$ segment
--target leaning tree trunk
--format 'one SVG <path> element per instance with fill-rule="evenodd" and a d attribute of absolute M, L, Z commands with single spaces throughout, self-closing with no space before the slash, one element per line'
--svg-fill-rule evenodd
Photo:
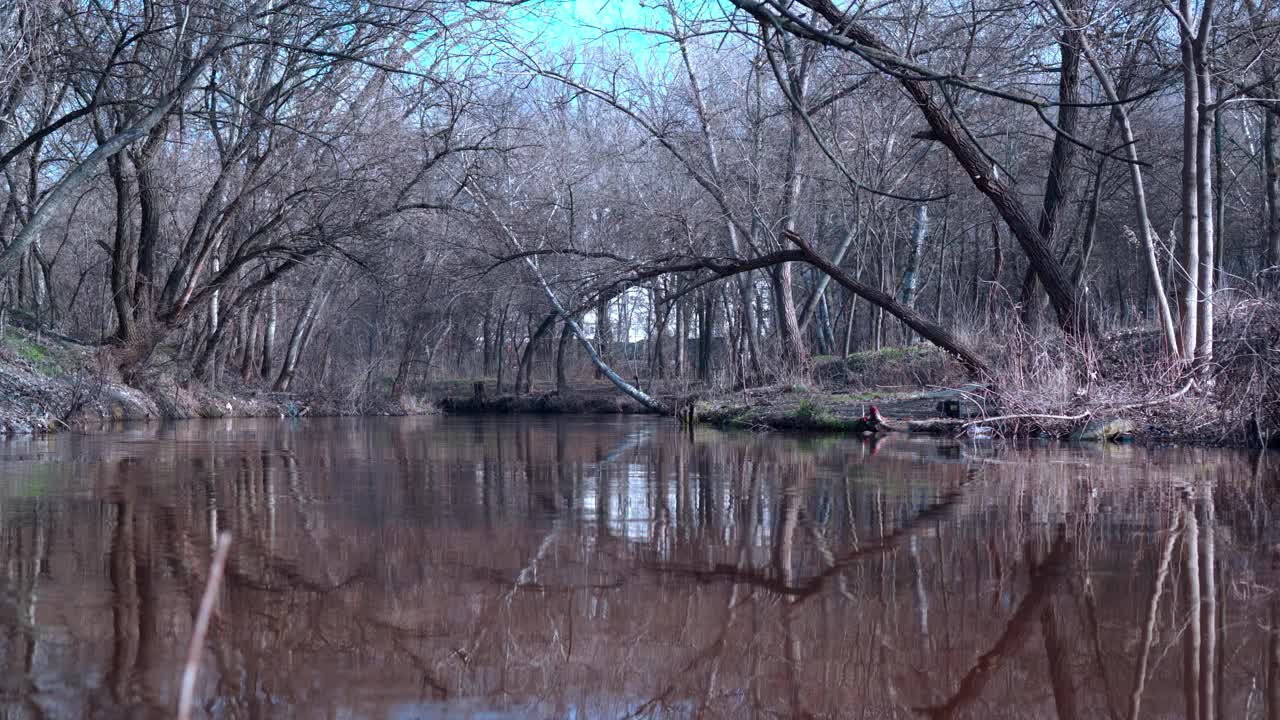
<path fill-rule="evenodd" d="M 1108 101 L 1112 103 L 1114 116 L 1121 132 L 1133 191 L 1136 220 L 1139 227 L 1137 233 L 1143 245 L 1145 260 L 1161 326 L 1170 355 L 1177 358 L 1180 354 L 1178 334 L 1175 329 L 1174 318 L 1164 289 L 1166 284 L 1157 257 L 1154 232 L 1150 219 L 1141 164 L 1138 157 L 1136 139 L 1133 132 L 1127 109 L 1110 75 L 1094 54 L 1086 36 L 1081 33 L 1077 38 L 1083 55 L 1093 71 Z M 1069 24 L 1072 16 L 1068 14 L 1061 0 L 1051 0 L 1060 20 Z M 1095 196 L 1102 180 L 1100 175 L 1095 181 Z M 1081 266 L 1077 279 L 1082 276 L 1083 270 Z M 1126 79 L 1121 85 L 1127 85 Z"/>
<path fill-rule="evenodd" d="M 280 372 L 275 381 L 273 389 L 282 392 L 289 390 L 296 373 L 297 366 L 310 333 L 311 326 L 328 298 L 328 290 L 322 289 L 327 274 L 322 272 L 320 279 L 312 289 L 307 303 L 294 326 L 287 346 Z"/>
<path fill-rule="evenodd" d="M 929 126 L 931 139 L 939 141 L 948 149 L 979 191 L 986 195 L 1017 239 L 1046 292 L 1064 330 L 1073 334 L 1088 331 L 1088 322 L 1080 311 L 1076 289 L 1015 192 L 1000 178 L 997 168 L 966 131 L 954 119 L 952 109 L 935 97 L 932 81 L 921 78 L 917 72 L 911 70 L 912 63 L 893 50 L 870 29 L 829 0 L 802 0 L 802 4 L 812 9 L 832 27 L 831 34 L 839 34 L 841 47 L 852 52 L 863 51 L 876 56 L 878 65 L 901 69 L 893 75 L 918 108 Z M 767 26 L 781 25 L 790 32 L 804 32 L 788 19 L 771 14 L 757 0 L 730 0 L 738 7 L 752 14 Z"/>
<path fill-rule="evenodd" d="M 947 329 L 912 308 L 904 306 L 888 293 L 860 282 L 819 254 L 799 234 L 789 233 L 784 237 L 795 245 L 796 249 L 784 250 L 746 260 L 728 260 L 721 258 L 692 258 L 687 262 L 651 268 L 642 273 L 643 277 L 653 277 L 669 273 L 708 270 L 723 278 L 728 278 L 751 271 L 772 267 L 782 262 L 801 262 L 809 264 L 826 273 L 841 286 L 895 316 L 922 337 L 958 359 L 966 368 L 979 375 L 990 375 L 989 368 L 981 357 Z M 710 339 L 709 311 L 700 322 L 703 326 L 699 333 L 705 338 Z"/>
<path fill-rule="evenodd" d="M 206 67 L 233 41 L 242 37 L 242 31 L 276 0 L 261 0 L 245 11 L 223 31 L 215 35 L 218 39 L 210 44 L 200 55 L 185 66 L 185 72 L 173 90 L 159 97 L 148 112 L 100 144 L 84 159 L 72 165 L 50 190 L 17 235 L 0 253 L 0 278 L 7 277 L 22 261 L 27 251 L 45 225 L 50 222 L 66 203 L 79 194 L 80 188 L 95 177 L 101 165 L 159 125 L 205 74 Z"/>
<path fill-rule="evenodd" d="M 580 326 L 565 309 L 541 273 L 532 256 L 525 256 L 526 263 L 534 273 L 545 294 L 555 310 L 569 327 L 599 371 L 620 390 L 647 408 L 663 414 L 670 414 L 669 410 L 659 401 L 626 381 L 604 362 Z"/>
<path fill-rule="evenodd" d="M 819 301 L 823 296 L 830 282 L 830 277 L 819 272 L 814 291 L 801 310 L 798 319 L 800 329 L 804 330 L 813 314 Z M 853 241 L 858 236 L 858 229 L 857 225 L 851 225 L 843 236 L 831 258 L 832 263 L 838 266 L 842 263 L 846 254 Z"/>
<path fill-rule="evenodd" d="M 542 273 L 534 255 L 525 254 L 523 259 L 556 313 L 561 317 L 578 340 L 596 367 L 615 387 L 647 408 L 662 414 L 672 414 L 660 401 L 627 382 L 605 363 L 579 324 L 565 308 Z M 492 209 L 481 194 L 472 192 L 464 185 L 464 190 L 489 212 L 490 216 L 495 220 L 514 249 L 519 252 L 523 246 L 515 232 Z"/>

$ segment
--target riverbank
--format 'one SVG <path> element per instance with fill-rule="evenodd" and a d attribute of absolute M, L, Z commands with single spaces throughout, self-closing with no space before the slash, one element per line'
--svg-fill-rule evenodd
<path fill-rule="evenodd" d="M 72 339 L 10 324 L 0 326 L 0 435 L 38 434 L 108 422 L 200 418 L 427 414 L 438 412 L 434 404 L 412 398 L 366 403 L 359 407 L 344 407 L 339 400 L 300 393 L 281 393 L 246 387 L 212 388 L 195 383 L 179 383 L 172 374 L 155 370 L 126 385 L 115 371 L 109 349 L 82 344 Z"/>
<path fill-rule="evenodd" d="M 1086 353 L 1063 345 L 1015 336 L 1001 370 L 1002 383 L 994 388 L 968 381 L 964 371 L 936 349 L 920 346 L 857 353 L 846 358 L 815 358 L 809 377 L 803 381 L 748 388 L 717 390 L 659 382 L 643 387 L 673 408 L 694 407 L 697 422 L 721 428 L 845 433 L 865 431 L 873 405 L 885 419 L 885 430 L 979 439 L 1005 437 L 1236 447 L 1275 447 L 1279 441 L 1275 379 L 1261 362 L 1280 345 L 1267 338 L 1265 325 L 1245 331 L 1227 322 L 1221 344 L 1225 351 L 1213 375 L 1187 380 L 1187 374 L 1165 361 L 1157 334 L 1133 330 L 1105 336 Z M 499 393 L 491 380 L 476 395 L 474 379 L 434 385 L 431 391 L 446 413 L 637 413 L 646 411 L 602 380 L 575 382 L 571 391 L 560 394 L 552 386 L 535 384 L 532 393 Z"/>
<path fill-rule="evenodd" d="M 658 382 L 644 387 L 674 409 L 692 406 L 698 423 L 729 429 L 807 431 L 845 433 L 864 431 L 873 405 L 885 419 L 885 430 L 973 438 L 1026 437 L 1228 446 L 1274 446 L 1280 438 L 1275 429 L 1275 379 L 1256 364 L 1275 348 L 1263 343 L 1264 353 L 1226 355 L 1216 381 L 1173 389 L 1158 380 L 1166 371 L 1153 358 L 1160 352 L 1148 334 L 1130 333 L 1106 337 L 1089 359 L 1063 358 L 1064 350 L 1017 348 L 1017 356 L 1032 359 L 1008 366 L 999 392 L 967 380 L 963 370 L 939 351 L 921 346 L 858 353 L 845 358 L 815 358 L 806 380 L 751 388 L 710 389 L 686 382 Z M 475 378 L 435 381 L 407 397 L 351 399 L 266 391 L 248 386 L 217 388 L 177 381 L 172 374 L 156 370 L 124 383 L 115 370 L 109 350 L 27 328 L 8 325 L 0 330 L 0 434 L 41 433 L 114 421 L 196 418 L 497 413 L 506 414 L 636 414 L 649 412 L 601 379 L 575 379 L 563 394 L 547 381 L 535 382 L 530 392 L 500 392 L 495 380 Z M 1235 343 L 1258 348 L 1257 333 Z M 1242 371 L 1239 356 L 1256 359 Z"/>

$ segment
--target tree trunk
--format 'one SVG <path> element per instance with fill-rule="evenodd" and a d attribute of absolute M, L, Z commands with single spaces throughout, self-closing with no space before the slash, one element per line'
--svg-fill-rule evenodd
<path fill-rule="evenodd" d="M 154 313 L 154 286 L 156 271 L 156 254 L 161 242 L 160 238 L 161 208 L 158 196 L 158 182 L 152 163 L 162 145 L 169 123 L 162 122 L 151 130 L 143 147 L 136 157 L 131 156 L 136 178 L 140 219 L 137 243 L 135 283 L 133 291 L 135 317 L 151 317 Z"/>
<path fill-rule="evenodd" d="M 557 350 L 556 363 L 556 389 L 558 394 L 563 394 L 568 390 L 567 367 L 566 369 L 567 355 L 567 350 L 569 342 L 573 335 L 572 330 L 567 322 L 563 321 Z"/>
<path fill-rule="evenodd" d="M 772 269 L 775 306 L 784 364 L 788 368 L 801 368 L 808 362 L 808 353 L 803 336 L 799 329 L 798 318 L 794 302 L 793 287 L 793 273 L 790 263 L 783 263 Z"/>
<path fill-rule="evenodd" d="M 261 376 L 258 372 L 259 346 L 259 335 L 257 330 L 262 311 L 263 301 L 260 293 L 255 299 L 253 308 L 244 329 L 244 345 L 241 360 L 241 376 L 243 381 L 249 382 L 255 378 Z"/>
<path fill-rule="evenodd" d="M 268 292 L 267 301 L 267 316 L 262 341 L 261 363 L 259 369 L 259 376 L 266 380 L 271 377 L 275 361 L 275 343 L 278 321 L 278 299 L 276 286 L 273 284 Z"/>
<path fill-rule="evenodd" d="M 404 394 L 411 367 L 419 350 L 417 339 L 420 329 L 420 322 L 416 319 L 406 330 L 400 358 L 391 388 L 391 396 L 393 400 L 399 398 Z"/>
<path fill-rule="evenodd" d="M 1273 267 L 1280 266 L 1280 165 L 1277 157 L 1280 153 L 1280 139 L 1276 131 L 1276 118 L 1280 111 L 1273 103 L 1268 103 L 1264 110 L 1264 134 L 1263 138 L 1264 164 L 1267 206 L 1266 223 L 1266 251 L 1264 255 L 1264 267 Z M 1269 83 L 1268 97 L 1276 98 L 1275 83 Z"/>
<path fill-rule="evenodd" d="M 516 384 L 516 392 L 520 392 L 522 386 L 525 393 L 531 392 L 531 380 L 533 360 L 536 348 L 544 335 L 553 327 L 558 315 L 553 312 L 546 317 L 539 325 L 528 341 L 521 358 Z"/>
<path fill-rule="evenodd" d="M 701 83 L 694 69 L 688 50 L 687 38 L 680 25 L 675 4 L 668 2 L 667 9 L 672 21 L 674 35 L 688 82 L 698 120 L 711 182 L 718 187 L 724 188 L 718 146 L 710 125 L 710 115 L 702 93 Z M 748 321 L 743 323 L 747 328 L 747 346 L 753 368 L 756 372 L 760 371 L 757 339 L 754 329 L 754 290 L 751 277 L 749 272 L 734 279 L 743 308 L 743 312 Z M 725 213 L 726 235 L 729 247 L 734 257 L 743 258 L 740 235 L 734 218 Z M 758 60 L 754 63 L 752 80 L 754 92 L 759 96 L 759 86 L 760 64 Z M 758 153 L 760 135 L 758 123 L 753 123 L 752 136 L 753 149 Z"/>
<path fill-rule="evenodd" d="M 501 395 L 504 382 L 505 359 L 506 329 L 510 306 L 509 298 L 498 319 L 498 324 L 494 347 L 496 358 L 496 385 L 495 394 Z"/>
<path fill-rule="evenodd" d="M 1079 286 L 1083 283 L 1096 238 L 1097 228 L 1097 220 L 1101 203 L 1101 190 L 1106 162 L 1106 157 L 1100 157 L 1093 178 L 1089 204 L 1085 224 L 1085 229 L 1081 244 L 1081 249 L 1072 273 L 1073 284 Z"/>
<path fill-rule="evenodd" d="M 818 273 L 813 292 L 800 311 L 798 320 L 800 329 L 804 330 L 812 317 L 818 302 L 825 292 L 831 279 L 824 274 Z M 831 262 L 838 266 L 842 264 L 850 246 L 859 233 L 857 227 L 851 225 L 842 238 L 831 258 Z"/>
<path fill-rule="evenodd" d="M 1196 190 L 1199 212 L 1197 237 L 1199 245 L 1197 279 L 1197 327 L 1195 359 L 1197 363 L 1206 366 L 1213 356 L 1214 333 L 1214 319 L 1215 238 L 1213 172 L 1214 113 L 1210 110 L 1197 108 L 1196 147 Z M 1195 44 L 1197 96 L 1202 107 L 1208 109 L 1214 102 L 1211 72 L 1207 55 L 1207 28 L 1202 27 Z M 1205 12 L 1211 12 L 1211 3 L 1206 3 Z"/>
<path fill-rule="evenodd" d="M 670 414 L 669 410 L 659 401 L 626 381 L 608 366 L 594 348 L 583 330 L 567 311 L 556 296 L 534 260 L 531 256 L 525 256 L 526 265 L 532 270 L 544 293 L 558 315 L 562 317 L 598 369 L 621 391 L 648 409 L 664 414 Z M 507 226 L 503 225 L 504 230 L 514 245 L 518 248 L 519 244 L 514 234 Z"/>
<path fill-rule="evenodd" d="M 984 360 L 949 331 L 912 308 L 904 306 L 887 293 L 859 282 L 815 252 L 802 238 L 795 234 L 788 236 L 800 250 L 803 260 L 813 265 L 829 275 L 840 285 L 873 303 L 878 308 L 892 314 L 925 339 L 951 354 L 970 370 L 979 374 L 987 374 L 989 370 Z"/>
<path fill-rule="evenodd" d="M 846 358 L 851 354 L 854 332 L 858 295 L 850 293 L 848 315 L 845 326 L 845 330 L 842 349 L 842 357 Z"/>
<path fill-rule="evenodd" d="M 309 294 L 307 303 L 294 326 L 288 342 L 280 371 L 274 384 L 274 390 L 284 392 L 290 389 L 302 353 L 312 325 L 323 306 L 327 301 L 330 290 L 326 288 L 328 274 L 327 269 L 322 272 Z"/>
<path fill-rule="evenodd" d="M 993 303 L 1001 287 L 1000 280 L 1003 270 L 1004 259 L 999 226 L 999 222 L 993 215 L 991 219 L 992 264 L 983 319 L 989 322 Z M 975 247 L 977 244 L 977 228 L 975 228 Z"/>
<path fill-rule="evenodd" d="M 916 293 L 917 276 L 919 272 L 919 267 L 929 226 L 928 209 L 926 204 L 920 203 L 916 209 L 907 264 L 903 274 L 902 303 L 907 308 L 914 308 Z M 908 343 L 911 336 L 908 332 Z"/>
<path fill-rule="evenodd" d="M 1193 358 L 1198 347 L 1198 308 L 1199 292 L 1198 281 L 1200 244 L 1198 234 L 1200 223 L 1200 212 L 1197 188 L 1197 164 L 1199 156 L 1197 137 L 1199 122 L 1199 99 L 1192 39 L 1184 34 L 1181 43 L 1184 97 L 1183 110 L 1183 159 L 1181 175 L 1181 193 L 1182 213 L 1181 220 L 1182 242 L 1179 309 L 1181 322 L 1179 347 L 1183 349 L 1186 359 Z M 1189 2 L 1184 0 L 1183 5 L 1189 9 Z"/>
<path fill-rule="evenodd" d="M 699 312 L 699 346 L 697 375 L 699 380 L 706 382 L 710 379 L 714 320 L 716 306 L 712 295 L 704 290 L 701 294 L 702 300 Z"/>
<path fill-rule="evenodd" d="M 221 299 L 221 290 L 215 290 L 212 296 L 209 307 L 208 327 L 207 352 L 212 360 L 217 349 L 218 341 L 221 336 L 222 325 L 220 321 Z M 215 277 L 220 271 L 220 259 L 215 255 L 212 260 L 212 273 Z M 212 377 L 216 382 L 217 378 L 216 371 Z M 200 375 L 204 376 L 208 374 L 202 371 Z M 202 365 L 205 363 L 197 363 Z"/>
<path fill-rule="evenodd" d="M 482 327 L 482 376 L 487 377 L 491 374 L 492 364 L 492 309 L 490 300 L 490 305 L 486 307 Z"/>
<path fill-rule="evenodd" d="M 835 344 L 828 302 L 824 291 L 819 301 L 817 326 L 819 339 L 823 354 L 829 354 L 833 353 Z M 826 277 L 820 273 L 821 276 Z"/>
<path fill-rule="evenodd" d="M 252 342 L 249 330 L 249 307 L 247 303 L 240 306 L 236 312 L 236 326 L 235 345 L 231 354 L 231 358 L 236 364 L 238 370 L 242 375 L 246 358 L 252 354 L 249 348 Z"/>
<path fill-rule="evenodd" d="M 1057 234 L 1059 211 L 1067 199 L 1075 145 L 1068 137 L 1076 135 L 1080 96 L 1080 75 L 1079 71 L 1081 26 L 1079 19 L 1078 0 L 1066 0 L 1065 22 L 1061 40 L 1058 44 L 1060 59 L 1059 86 L 1059 103 L 1056 121 L 1059 131 L 1055 133 L 1038 226 L 1038 232 L 1051 249 Z M 1039 324 L 1040 308 L 1040 297 L 1037 293 L 1036 275 L 1029 271 L 1022 289 L 1022 310 L 1024 323 L 1033 328 Z"/>
<path fill-rule="evenodd" d="M 676 335 L 675 339 L 676 345 L 674 356 L 674 373 L 677 378 L 683 377 L 687 370 L 688 309 L 688 303 L 681 301 L 677 301 L 676 316 Z"/>
<path fill-rule="evenodd" d="M 790 263 L 783 263 L 774 269 L 775 303 L 778 309 L 779 328 L 783 347 L 783 361 L 786 369 L 803 368 L 808 364 L 808 353 L 800 327 L 793 292 L 793 273 Z M 802 136 L 806 132 L 802 110 L 792 105 L 789 115 L 789 128 L 784 186 L 783 211 L 784 234 L 796 232 L 803 168 L 801 153 Z M 799 58 L 794 58 L 789 50 L 785 51 L 787 77 L 777 79 L 788 84 L 787 92 L 802 108 L 806 98 L 811 47 L 806 46 Z"/>
<path fill-rule="evenodd" d="M 607 298 L 602 298 L 597 304 L 595 312 L 596 322 L 595 334 L 596 350 L 604 363 L 608 364 L 610 355 L 611 323 L 609 303 Z M 603 369 L 597 368 L 596 375 L 597 379 L 603 377 Z"/>
<path fill-rule="evenodd" d="M 107 164 L 115 192 L 115 225 L 111 259 L 110 286 L 117 320 L 116 339 L 122 342 L 132 339 L 135 334 L 135 317 L 133 304 L 134 290 L 132 273 L 134 265 L 133 243 L 135 238 L 131 225 L 131 197 L 129 180 L 125 175 L 123 159 L 119 154 L 108 159 Z"/>
<path fill-rule="evenodd" d="M 937 287 L 935 296 L 934 319 L 940 323 L 944 323 L 943 312 L 943 301 L 945 282 L 947 239 L 945 232 L 938 242 L 939 254 L 937 268 Z M 953 307 L 952 318 L 954 322 L 955 312 Z"/>

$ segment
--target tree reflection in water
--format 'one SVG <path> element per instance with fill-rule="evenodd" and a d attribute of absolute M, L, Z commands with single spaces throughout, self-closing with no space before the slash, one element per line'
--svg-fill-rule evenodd
<path fill-rule="evenodd" d="M 649 419 L 563 417 L 194 422 L 0 444 L 0 614 L 4 717 L 172 717 L 183 653 L 218 530 L 236 537 L 205 654 L 198 696 L 208 717 L 449 717 L 482 711 L 515 717 L 1192 717 L 1200 720 L 1280 716 L 1280 600 L 1271 512 L 1279 463 L 1275 458 L 1196 449 L 1153 450 L 1125 447 L 994 449 L 894 436 L 873 446 L 858 439 L 697 432 L 691 441 L 675 424 Z"/>

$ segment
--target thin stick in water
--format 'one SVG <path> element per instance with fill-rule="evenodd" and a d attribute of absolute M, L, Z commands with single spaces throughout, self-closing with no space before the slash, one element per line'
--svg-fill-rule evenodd
<path fill-rule="evenodd" d="M 181 691 L 178 709 L 178 720 L 189 720 L 192 706 L 196 680 L 203 651 L 204 643 L 231 542 L 231 533 L 223 532 L 218 539 L 211 564 L 209 574 L 193 630 L 182 677 Z"/>

